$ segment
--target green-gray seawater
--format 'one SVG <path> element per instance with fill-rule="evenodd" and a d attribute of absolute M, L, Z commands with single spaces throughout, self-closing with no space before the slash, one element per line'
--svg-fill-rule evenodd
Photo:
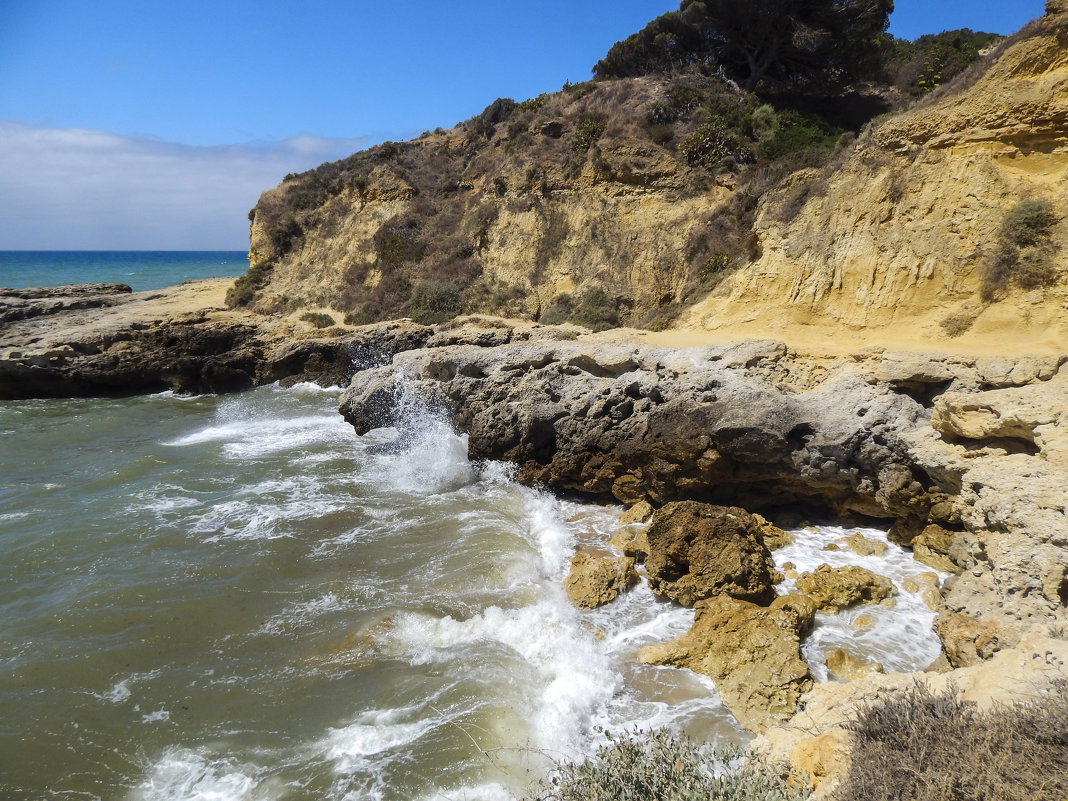
<path fill-rule="evenodd" d="M 234 396 L 0 402 L 0 798 L 201 801 L 503 799 L 520 796 L 557 761 L 591 753 L 604 729 L 669 726 L 721 742 L 747 739 L 719 702 L 711 682 L 687 671 L 641 665 L 634 657 L 640 646 L 684 633 L 693 611 L 656 601 L 644 585 L 598 611 L 576 610 L 563 595 L 562 581 L 574 548 L 603 543 L 618 524 L 620 508 L 576 504 L 514 482 L 506 465 L 469 463 L 464 440 L 413 402 L 399 428 L 358 437 L 336 412 L 337 392 L 302 384 L 292 389 L 269 387 Z M 804 652 L 820 679 L 824 652 L 842 646 L 899 670 L 920 668 L 938 654 L 929 613 L 918 598 L 901 592 L 897 605 L 820 616 Z M 808 571 L 824 561 L 861 563 L 898 582 L 925 569 L 893 546 L 883 559 L 820 549 L 848 531 L 827 527 L 795 532 L 795 543 L 775 556 Z M 876 628 L 858 634 L 850 622 L 861 611 L 877 617 Z"/>
<path fill-rule="evenodd" d="M 429 416 L 412 413 L 412 443 L 402 452 L 373 447 L 391 441 L 392 430 L 358 438 L 335 411 L 336 393 L 303 385 L 287 390 L 272 387 L 228 397 L 157 397 L 0 403 L 3 454 L 0 503 L 0 795 L 6 799 L 330 799 L 503 798 L 521 791 L 557 758 L 589 749 L 594 726 L 686 720 L 698 731 L 740 736 L 703 681 L 680 672 L 638 666 L 624 657 L 645 643 L 686 629 L 689 612 L 653 603 L 647 592 L 609 612 L 578 614 L 564 598 L 559 585 L 576 540 L 609 532 L 620 510 L 564 503 L 511 481 L 504 465 L 470 465 L 463 439 Z"/>

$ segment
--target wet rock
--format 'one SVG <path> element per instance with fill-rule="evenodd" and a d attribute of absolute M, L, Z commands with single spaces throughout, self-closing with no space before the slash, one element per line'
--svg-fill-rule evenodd
<path fill-rule="evenodd" d="M 722 594 L 763 604 L 770 603 L 774 596 L 772 558 L 762 540 L 760 524 L 743 509 L 684 501 L 669 503 L 654 513 L 652 522 L 645 533 L 648 544 L 646 569 L 649 585 L 655 595 L 672 599 L 685 606 L 692 606 L 698 601 Z"/>
<path fill-rule="evenodd" d="M 653 508 L 647 501 L 641 501 L 628 508 L 621 516 L 619 522 L 622 525 L 647 522 L 653 514 Z"/>
<path fill-rule="evenodd" d="M 644 663 L 688 668 L 713 679 L 724 703 L 743 727 L 758 733 L 777 723 L 785 722 L 795 713 L 800 695 L 812 687 L 812 678 L 800 652 L 800 639 L 796 633 L 797 616 L 783 608 L 763 607 L 722 595 L 698 603 L 695 608 L 695 621 L 690 631 L 671 642 L 647 646 L 641 649 L 637 658 Z"/>
<path fill-rule="evenodd" d="M 610 538 L 609 544 L 616 548 L 626 556 L 643 562 L 649 551 L 649 546 L 646 534 L 646 528 L 631 524 L 617 529 Z"/>
<path fill-rule="evenodd" d="M 632 558 L 616 558 L 595 555 L 587 552 L 580 552 L 573 557 L 568 575 L 565 581 L 565 590 L 569 598 L 577 607 L 589 609 L 596 608 L 612 601 L 620 594 L 640 582 Z"/>
<path fill-rule="evenodd" d="M 860 604 L 877 604 L 895 595 L 896 590 L 890 580 L 858 566 L 832 567 L 823 563 L 814 571 L 800 575 L 796 582 L 797 591 L 810 597 L 820 611 L 834 614 L 841 610 Z"/>
<path fill-rule="evenodd" d="M 794 542 L 794 535 L 784 530 L 773 524 L 758 514 L 752 514 L 753 517 L 760 529 L 762 538 L 768 549 L 772 551 L 778 550 L 791 544 Z"/>
<path fill-rule="evenodd" d="M 858 532 L 854 533 L 838 541 L 839 545 L 847 548 L 854 553 L 861 556 L 884 556 L 888 548 L 887 544 L 878 540 L 870 540 Z"/>
<path fill-rule="evenodd" d="M 868 614 L 861 614 L 856 617 L 851 624 L 854 631 L 861 632 L 869 630 L 874 627 L 876 621 L 874 617 Z"/>
<path fill-rule="evenodd" d="M 812 632 L 817 607 L 810 597 L 796 593 L 792 593 L 776 597 L 770 606 L 774 609 L 780 609 L 793 617 L 794 621 L 794 630 L 801 639 Z"/>
<path fill-rule="evenodd" d="M 875 662 L 867 662 L 854 656 L 843 649 L 834 649 L 826 655 L 825 663 L 829 671 L 840 680 L 848 681 L 869 673 L 884 673 L 882 664 Z"/>
<path fill-rule="evenodd" d="M 952 561 L 949 555 L 953 547 L 954 533 L 936 524 L 929 524 L 912 542 L 914 559 L 944 573 L 955 573 L 960 572 L 960 568 Z"/>

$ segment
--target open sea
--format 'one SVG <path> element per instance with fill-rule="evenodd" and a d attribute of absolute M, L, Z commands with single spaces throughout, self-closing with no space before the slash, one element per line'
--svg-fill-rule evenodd
<path fill-rule="evenodd" d="M 335 411 L 339 392 L 305 384 L 286 389 L 271 386 L 228 397 L 157 395 L 129 398 L 0 402 L 0 794 L 3 801 L 399 801 L 519 799 L 559 761 L 591 754 L 607 731 L 668 726 L 721 744 L 749 739 L 721 704 L 711 682 L 690 672 L 637 664 L 638 648 L 686 632 L 693 612 L 656 600 L 644 585 L 598 611 L 576 610 L 565 597 L 561 583 L 576 547 L 601 547 L 618 525 L 621 507 L 573 502 L 514 482 L 509 465 L 469 461 L 465 438 L 412 402 L 398 426 L 358 437 Z M 931 613 L 902 583 L 927 569 L 895 546 L 882 558 L 821 548 L 856 529 L 827 526 L 797 530 L 795 543 L 775 556 L 804 572 L 823 562 L 861 564 L 897 582 L 897 603 L 820 616 L 804 654 L 821 680 L 825 652 L 840 646 L 892 669 L 922 668 L 938 654 Z M 852 624 L 861 613 L 874 617 L 875 626 L 858 632 Z M 864 536 L 886 541 L 884 532 L 864 528 Z M 399 437 L 403 450 L 382 447 Z"/>
<path fill-rule="evenodd" d="M 122 283 L 130 285 L 133 291 L 153 290 L 176 285 L 186 280 L 225 276 L 238 276 L 248 270 L 247 252 L 243 251 L 0 251 L 0 287 L 19 288 L 85 283 Z"/>

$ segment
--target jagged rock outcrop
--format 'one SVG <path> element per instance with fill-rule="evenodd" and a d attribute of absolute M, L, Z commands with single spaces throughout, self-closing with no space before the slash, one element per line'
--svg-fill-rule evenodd
<path fill-rule="evenodd" d="M 17 289 L 7 288 L 0 288 L 0 325 L 19 320 L 71 310 L 98 308 L 113 305 L 120 301 L 115 296 L 131 293 L 131 288 L 124 284 L 85 284 Z"/>
<path fill-rule="evenodd" d="M 647 499 L 657 506 L 677 500 L 693 500 L 758 509 L 799 502 L 897 520 L 890 533 L 900 543 L 941 548 L 952 542 L 950 558 L 960 573 L 945 584 L 946 607 L 1006 627 L 999 642 L 1014 642 L 1009 630 L 1029 621 L 1068 622 L 1065 586 L 1066 482 L 1060 462 L 1060 420 L 1037 424 L 1038 453 L 1014 453 L 966 441 L 948 441 L 931 426 L 932 410 L 979 393 L 1018 401 L 1021 392 L 1054 409 L 1068 408 L 1061 356 L 1034 358 L 972 358 L 872 352 L 844 360 L 794 355 L 781 343 L 762 341 L 684 350 L 608 342 L 604 338 L 560 339 L 558 329 L 527 328 L 509 344 L 483 347 L 456 344 L 399 353 L 392 364 L 362 372 L 342 398 L 341 411 L 359 432 L 397 423 L 407 393 L 417 393 L 468 435 L 471 456 L 516 462 L 522 479 L 634 503 Z M 939 603 L 937 587 L 924 598 Z"/>
<path fill-rule="evenodd" d="M 1061 411 L 1068 408 L 1068 377 L 1063 370 L 1047 380 L 1019 386 L 1005 386 L 974 393 L 946 392 L 933 403 L 930 427 L 906 434 L 915 453 L 942 485 L 953 489 L 951 502 L 939 514 L 940 529 L 925 528 L 920 544 L 937 556 L 940 550 L 957 573 L 944 584 L 944 604 L 949 609 L 997 626 L 999 647 L 1013 644 L 1021 623 L 1063 620 L 1068 610 L 1068 488 L 1068 422 Z"/>
<path fill-rule="evenodd" d="M 685 667 L 712 678 L 725 705 L 745 728 L 758 733 L 792 718 L 801 694 L 812 687 L 812 678 L 800 652 L 800 639 L 797 632 L 798 616 L 782 608 L 760 606 L 724 595 L 720 595 L 696 603 L 694 624 L 686 634 L 667 643 L 646 646 L 639 651 L 638 659 L 644 663 Z"/>
<path fill-rule="evenodd" d="M 683 501 L 670 503 L 655 512 L 651 524 L 645 532 L 648 548 L 645 564 L 648 583 L 654 594 L 688 606 L 715 595 L 722 594 L 763 605 L 769 604 L 774 597 L 774 567 L 768 548 L 764 545 L 758 523 L 743 509 Z"/>
<path fill-rule="evenodd" d="M 130 293 L 128 287 L 103 285 L 12 291 L 10 307 L 22 311 L 0 327 L 0 399 L 121 395 L 170 390 L 186 393 L 222 393 L 239 391 L 278 380 L 308 380 L 337 385 L 345 383 L 359 366 L 387 363 L 397 350 L 424 346 L 434 330 L 406 323 L 382 324 L 346 332 L 346 336 L 314 336 L 293 330 L 284 319 L 267 319 L 245 312 L 225 311 L 221 300 L 230 282 L 223 279 L 195 282 L 164 290 Z M 33 314 L 25 304 L 39 304 Z"/>
<path fill-rule="evenodd" d="M 789 385 L 789 370 L 804 368 L 792 362 L 781 342 L 749 342 L 725 347 L 684 350 L 626 345 L 535 341 L 525 344 L 493 348 L 459 346 L 404 352 L 390 366 L 362 373 L 341 401 L 341 412 L 361 432 L 394 423 L 405 388 L 414 390 L 468 434 L 471 457 L 515 461 L 523 479 L 631 502 L 647 499 L 659 505 L 677 499 L 694 499 L 755 509 L 801 500 L 877 516 L 926 518 L 926 513 L 938 490 L 906 458 L 897 433 L 920 424 L 926 411 L 911 398 L 863 381 L 853 372 L 842 372 L 801 393 Z"/>

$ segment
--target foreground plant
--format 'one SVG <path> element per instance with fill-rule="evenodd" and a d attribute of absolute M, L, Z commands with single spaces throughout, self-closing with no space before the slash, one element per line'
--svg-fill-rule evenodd
<path fill-rule="evenodd" d="M 912 801 L 1064 801 L 1068 796 L 1068 682 L 1061 681 L 1034 702 L 1000 706 L 985 712 L 976 711 L 975 704 L 961 700 L 953 690 L 934 694 L 922 683 L 901 695 L 867 707 L 851 726 L 853 743 L 850 774 L 838 797 L 852 801 L 892 801 L 903 798 Z"/>
<path fill-rule="evenodd" d="M 593 758 L 561 765 L 535 798 L 539 801 L 803 801 L 812 795 L 807 782 L 796 778 L 785 780 L 775 767 L 734 749 L 720 749 L 676 735 L 664 729 L 645 732 L 605 733 L 608 742 L 600 747 Z"/>

